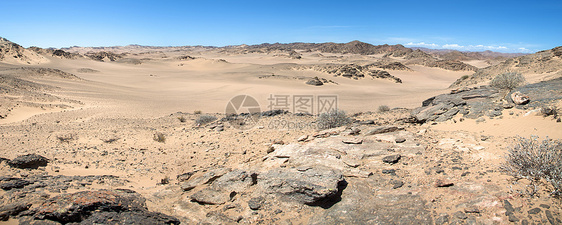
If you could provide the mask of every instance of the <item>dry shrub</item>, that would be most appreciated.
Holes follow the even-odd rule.
[[[200,125],[204,125],[212,122],[218,119],[217,118],[217,117],[210,115],[202,115],[197,118],[195,122],[195,123]]]
[[[509,174],[519,179],[526,179],[530,181],[532,185],[536,185],[544,183],[550,185],[553,190],[551,194],[555,196],[560,196],[562,193],[562,142],[559,140],[546,139],[540,142],[537,137],[534,136],[528,139],[520,137],[518,137],[516,144],[509,149],[509,153],[506,157],[506,162],[502,167],[503,170]]]
[[[495,87],[501,89],[513,90],[514,89],[525,83],[525,79],[520,73],[512,72],[502,74],[498,75],[490,82],[490,86]]]
[[[389,106],[385,105],[381,105],[378,107],[378,111],[381,112],[386,112],[390,111],[390,110]]]
[[[165,135],[164,134],[160,132],[156,132],[154,135],[153,139],[158,142],[163,143],[166,141]]]
[[[320,114],[316,122],[317,122],[318,128],[323,129],[328,129],[348,125],[351,123],[351,119],[347,116],[345,111],[336,109],[335,109],[328,112]]]

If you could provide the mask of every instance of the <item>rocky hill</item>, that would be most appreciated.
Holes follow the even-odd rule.
[[[4,38],[0,37],[0,61],[5,61],[21,63],[28,64],[36,64],[46,60],[45,58],[36,52],[30,51],[19,45],[8,40]]]
[[[60,58],[67,59],[73,59],[82,58],[83,56],[79,54],[75,53],[70,53],[60,49],[46,48],[46,49],[33,46],[28,49],[42,55],[46,55]]]
[[[509,59],[499,64],[477,70],[474,74],[467,77],[463,77],[452,84],[451,87],[456,87],[472,85],[487,82],[497,75],[508,72],[517,72],[527,76],[533,74],[542,76],[542,79],[547,80],[562,77],[562,46],[548,50],[542,51],[532,54]]]

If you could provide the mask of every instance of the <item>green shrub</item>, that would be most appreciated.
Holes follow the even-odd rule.
[[[342,126],[347,125],[351,123],[351,119],[347,116],[345,111],[336,109],[325,113],[320,114],[317,120],[317,122],[318,128],[323,129],[328,129]]]
[[[502,74],[498,75],[490,82],[490,86],[495,87],[501,89],[513,90],[514,89],[525,83],[525,79],[520,73],[512,72]]]
[[[543,183],[549,184],[553,187],[552,195],[559,196],[562,194],[562,142],[559,140],[546,139],[540,142],[537,137],[532,137],[528,139],[519,137],[515,145],[509,149],[509,153],[506,157],[506,161],[502,168],[507,173],[519,179],[526,179],[530,181],[532,185],[535,185]]]

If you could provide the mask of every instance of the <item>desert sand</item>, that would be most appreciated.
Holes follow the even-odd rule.
[[[299,59],[289,57],[282,52],[259,52],[239,53],[218,48],[186,47],[155,48],[140,46],[126,46],[106,49],[76,48],[64,49],[81,57],[67,58],[47,54],[29,53],[27,61],[7,59],[0,62],[0,74],[31,82],[30,87],[19,83],[11,92],[2,94],[2,118],[0,122],[0,157],[10,159],[33,152],[49,159],[48,165],[37,169],[12,168],[7,162],[0,162],[0,177],[14,179],[35,179],[35,184],[47,182],[38,176],[84,177],[110,175],[114,177],[44,186],[0,190],[0,205],[7,205],[20,201],[34,202],[26,210],[34,212],[46,198],[90,190],[123,188],[133,190],[145,198],[148,210],[175,217],[183,224],[199,223],[224,224],[330,224],[334,223],[411,224],[445,224],[452,223],[503,224],[526,221],[534,224],[559,223],[562,213],[560,199],[549,196],[549,186],[540,186],[534,196],[526,195],[528,181],[515,179],[501,170],[504,157],[517,136],[562,139],[562,125],[552,116],[542,116],[535,107],[521,108],[511,106],[502,111],[502,116],[483,117],[484,121],[464,117],[460,113],[445,122],[409,123],[405,120],[413,109],[422,106],[423,101],[434,96],[451,93],[450,85],[461,77],[475,74],[472,70],[456,71],[410,63],[403,57],[380,54],[347,54],[297,50]],[[344,109],[355,122],[351,125],[322,131],[312,127],[298,128],[281,125],[279,120],[314,125],[317,115],[296,116],[292,113],[262,117],[257,125],[243,131],[224,120],[227,103],[236,95],[250,95],[257,100],[262,111],[269,110],[268,96],[273,95],[338,95],[338,109]],[[338,187],[340,200],[320,207],[293,196],[287,198],[268,192],[273,187],[263,187],[269,180],[273,170],[313,171],[319,169],[343,174],[347,187]],[[405,64],[410,70],[386,70],[403,83],[367,76],[354,79],[313,69],[312,65],[364,65],[388,60]],[[220,180],[233,172],[218,173],[219,168],[256,174],[257,180],[250,185],[236,179]],[[96,61],[83,55],[103,51],[126,55],[116,60]],[[559,76],[552,73],[525,73],[531,83]],[[61,75],[49,70],[43,74],[19,68],[54,68],[72,75]],[[14,213],[4,224],[15,224],[33,216]],[[485,60],[476,59],[464,61],[478,69],[490,66]],[[219,119],[205,125],[196,123],[201,115],[214,116]],[[315,77],[332,81],[316,87],[305,83]],[[399,127],[397,130],[368,134],[382,126]],[[384,156],[401,155],[399,163],[386,163]],[[562,100],[556,100],[552,105],[562,109]],[[380,105],[387,105],[391,111],[378,111]],[[212,176],[205,182],[196,183],[198,178]],[[159,132],[166,138],[160,141],[154,139]],[[223,191],[224,186],[232,185],[233,192]],[[231,193],[227,200],[218,199],[225,193]],[[488,84],[484,81],[469,87]],[[28,197],[16,197],[25,192]],[[186,188],[190,182],[197,185]],[[452,185],[439,185],[444,181]]]

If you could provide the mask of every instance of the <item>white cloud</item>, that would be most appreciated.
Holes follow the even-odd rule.
[[[416,43],[410,42],[404,45],[407,46],[414,46],[421,47],[436,48],[441,46],[434,43],[428,43],[422,42]]]
[[[465,46],[463,46],[456,44],[446,44],[442,46],[442,48],[449,49],[455,49],[460,50],[465,48]]]
[[[513,45],[508,45],[509,47],[501,45],[485,45],[481,44],[473,45],[462,45],[454,43],[441,44],[421,42],[411,42],[411,41],[403,45],[410,47],[423,47],[435,49],[452,49],[462,51],[485,51],[487,50],[503,52],[513,52],[532,53],[533,51],[524,47],[520,47],[521,45],[517,46]]]

